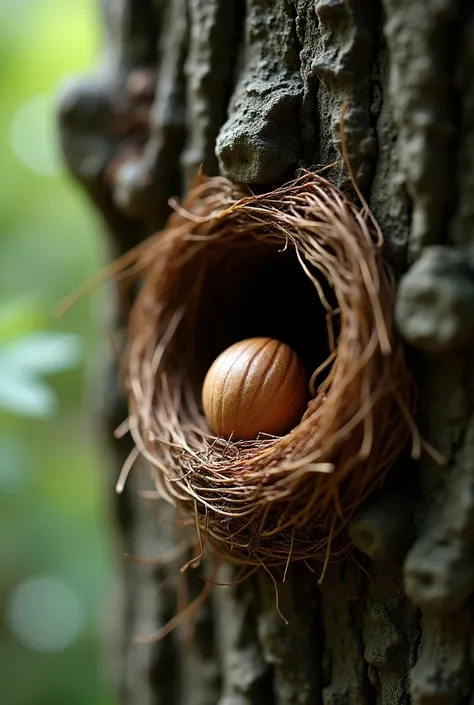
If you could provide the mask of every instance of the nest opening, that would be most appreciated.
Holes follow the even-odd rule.
[[[207,371],[217,356],[233,343],[252,337],[270,337],[287,344],[295,351],[303,362],[309,378],[315,369],[323,365],[330,353],[326,316],[327,312],[322,304],[315,286],[302,269],[293,247],[284,250],[276,245],[259,243],[249,237],[242,240],[239,248],[230,248],[225,257],[206,273],[197,307],[194,340],[190,341],[194,359],[194,393],[199,401],[203,381]],[[312,271],[328,299],[333,301],[334,297],[328,284],[318,272]],[[325,377],[330,369],[329,364],[318,377],[318,383]]]

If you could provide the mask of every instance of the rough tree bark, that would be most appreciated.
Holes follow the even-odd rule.
[[[235,181],[269,188],[292,176],[296,168],[338,161],[342,166],[332,174],[338,185],[347,186],[340,150],[339,125],[343,101],[350,103],[344,122],[350,157],[358,180],[385,234],[387,253],[401,278],[396,312],[399,329],[413,348],[423,406],[420,422],[424,435],[447,459],[443,467],[426,457],[416,466],[403,459],[393,471],[386,491],[363,507],[351,528],[352,541],[369,557],[365,573],[353,560],[331,567],[320,590],[309,572],[296,567],[280,590],[280,608],[290,622],[287,627],[275,612],[274,589],[265,573],[233,587],[217,588],[197,620],[196,638],[188,643],[179,631],[156,645],[136,645],[132,635],[151,632],[176,612],[175,585],[156,586],[181,565],[123,565],[122,662],[119,675],[125,703],[186,705],[370,705],[449,705],[473,703],[474,665],[471,594],[474,583],[474,456],[473,369],[469,362],[474,328],[474,108],[474,6],[466,0],[102,0],[105,31],[103,61],[95,77],[72,81],[64,90],[59,107],[62,144],[67,163],[102,215],[114,255],[124,252],[166,221],[169,197],[183,193],[201,162],[207,174],[222,173]],[[158,557],[175,545],[174,530],[146,491],[146,471],[134,473],[117,505],[124,552]],[[115,390],[114,369],[105,406],[109,431],[123,419],[126,412]],[[118,468],[128,450],[124,442],[115,444]],[[200,580],[190,571],[189,594],[200,590]],[[231,582],[234,570],[226,566],[220,580]],[[114,318],[118,336],[123,325],[118,313]]]

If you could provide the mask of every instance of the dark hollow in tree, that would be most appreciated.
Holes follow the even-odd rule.
[[[177,606],[172,583],[158,593],[156,586],[180,565],[123,565],[123,590],[120,681],[125,703],[181,705],[318,705],[401,705],[468,705],[474,692],[471,595],[474,584],[474,435],[472,354],[474,306],[474,6],[464,0],[202,0],[103,0],[104,53],[96,75],[65,86],[59,106],[60,130],[65,160],[102,215],[114,257],[162,226],[168,214],[168,198],[184,193],[201,163],[209,176],[220,172],[234,181],[265,190],[282,183],[300,167],[339,162],[333,176],[337,186],[349,187],[340,151],[339,125],[343,101],[349,101],[344,124],[350,158],[358,182],[384,232],[386,252],[401,279],[396,314],[400,332],[412,348],[422,400],[420,426],[424,437],[445,457],[444,466],[426,456],[416,467],[404,458],[394,468],[384,492],[361,509],[350,530],[354,543],[369,557],[364,572],[353,560],[331,567],[320,590],[307,572],[296,567],[280,590],[280,609],[291,622],[286,627],[275,611],[273,586],[265,573],[233,587],[217,589],[198,617],[193,645],[187,647],[180,630],[156,645],[133,644],[133,635],[159,626],[174,614]],[[174,528],[137,489],[146,487],[146,469],[134,474],[117,504],[124,552],[158,557],[174,545]],[[108,434],[126,414],[115,388],[114,369],[103,405]],[[191,570],[188,588],[191,597],[201,590],[201,582]],[[115,445],[118,469],[129,449],[124,441]],[[118,306],[114,321],[119,336],[124,324]],[[227,566],[220,580],[232,582],[236,572]]]

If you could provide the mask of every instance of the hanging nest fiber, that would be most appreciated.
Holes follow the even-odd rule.
[[[270,193],[248,196],[224,178],[201,178],[180,206],[176,204],[166,228],[137,249],[132,269],[145,276],[131,312],[124,380],[129,404],[129,427],[138,453],[149,461],[158,494],[177,508],[179,514],[197,523],[199,542],[242,565],[287,566],[290,561],[339,559],[349,550],[346,525],[362,501],[383,482],[387,472],[413,435],[411,416],[413,393],[402,347],[395,336],[393,324],[394,280],[382,257],[380,232],[367,207],[359,208],[321,175],[304,171],[295,180]],[[283,437],[262,436],[252,442],[213,437],[201,409],[201,388],[206,371],[217,355],[235,341],[255,336],[271,336],[289,343],[303,359],[311,377],[312,398],[299,425]]]

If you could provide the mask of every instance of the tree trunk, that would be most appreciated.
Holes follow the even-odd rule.
[[[124,561],[120,679],[124,703],[183,705],[373,705],[453,705],[474,702],[471,590],[474,584],[474,458],[473,369],[469,362],[474,328],[474,108],[474,6],[466,0],[222,0],[102,0],[105,34],[102,66],[94,78],[71,82],[64,90],[59,109],[62,144],[67,163],[101,213],[115,256],[165,224],[169,197],[183,194],[201,163],[208,176],[219,172],[237,182],[270,188],[293,176],[296,168],[339,162],[331,177],[341,187],[349,186],[340,150],[340,121],[343,101],[349,101],[343,125],[356,178],[384,232],[387,253],[400,279],[396,312],[399,329],[413,350],[422,402],[420,425],[423,435],[446,459],[442,466],[427,455],[417,465],[397,464],[383,495],[369,501],[351,525],[352,540],[369,559],[364,569],[354,560],[331,566],[320,589],[316,577],[296,566],[279,590],[280,609],[290,623],[286,626],[275,610],[274,587],[265,573],[230,587],[217,587],[198,617],[194,639],[178,630],[156,645],[135,644],[133,635],[151,632],[173,616],[184,598],[171,578],[182,563],[139,565]],[[117,504],[124,552],[140,556],[163,556],[176,544],[173,516],[150,498],[146,467],[134,472]],[[109,435],[127,413],[115,389],[114,368],[105,406]],[[192,599],[203,584],[192,569],[186,586]],[[118,471],[129,449],[124,441],[115,444]],[[236,571],[225,565],[219,581],[232,582]],[[121,336],[123,296],[113,322]]]

